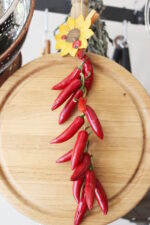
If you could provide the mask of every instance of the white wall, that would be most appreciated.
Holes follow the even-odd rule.
[[[133,75],[140,81],[150,94],[150,36],[149,36],[147,31],[143,25],[136,25],[128,24],[128,39],[130,51],[132,70]],[[144,4],[145,0],[140,0],[136,2],[139,2],[135,5],[133,0],[118,0],[116,5],[116,0],[104,0],[105,4],[108,4],[120,7],[123,7],[128,6],[129,8],[140,9]],[[118,34],[123,34],[123,24],[114,22],[107,22],[107,30],[110,36],[110,37],[114,39]],[[113,48],[112,46],[109,46],[109,54],[110,58],[112,56]]]
[[[130,47],[131,59],[132,67],[134,76],[141,82],[150,93],[150,78],[149,74],[150,68],[150,39],[144,27],[144,26],[137,25],[137,26],[128,24],[128,34]],[[26,41],[22,50],[23,56],[23,60],[24,64],[34,59],[41,55],[43,43],[44,22],[45,20],[44,13],[35,11],[30,29]],[[38,224],[25,217],[19,213],[4,200],[4,198],[0,196],[0,217],[1,221],[0,224],[5,225],[36,225]],[[50,38],[52,42],[52,52],[55,52],[55,42],[53,36],[53,30],[64,20],[65,16],[56,14],[49,13],[49,30]],[[122,24],[118,23],[111,22],[107,22],[107,29],[111,37],[113,38],[117,35],[122,33],[123,27],[122,29]],[[103,0],[106,4],[118,6],[122,7],[123,6],[127,6],[131,8],[135,8],[134,1],[132,0],[118,0],[120,1],[112,0]],[[122,220],[118,220],[111,225],[126,225],[130,224],[129,222]],[[137,9],[141,7],[145,1],[140,0],[136,6]],[[109,49],[109,56],[112,57],[113,48],[110,44]]]

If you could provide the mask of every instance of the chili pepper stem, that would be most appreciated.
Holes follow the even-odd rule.
[[[85,80],[84,74],[82,72],[80,73],[81,79],[81,84],[82,82],[81,91],[82,89],[84,93]]]
[[[85,152],[88,152],[88,148],[89,148],[90,141],[88,140],[86,145]]]
[[[83,114],[79,117],[84,118],[85,116],[85,114]]]
[[[84,86],[83,93],[83,98],[85,98],[87,94],[87,90]]]
[[[88,135],[89,137],[92,133],[92,132],[91,130]]]
[[[94,167],[93,169],[93,165],[91,161],[89,169],[92,171],[93,171]]]
[[[78,99],[77,98],[73,98],[73,102],[77,103],[78,101]]]
[[[88,126],[84,129],[87,130],[91,127],[89,126]]]
[[[83,71],[83,67],[85,62],[83,61],[80,66],[77,67],[82,71]]]
[[[91,76],[91,72],[88,72],[88,74],[86,78],[84,79],[86,80]]]
[[[87,90],[85,86],[85,77],[83,73],[81,72],[80,74],[81,78],[81,82],[82,86],[81,84],[81,89],[83,92],[83,97],[85,98],[87,94]]]

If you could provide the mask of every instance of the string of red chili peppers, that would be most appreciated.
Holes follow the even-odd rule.
[[[95,112],[90,106],[86,104],[86,96],[88,92],[91,87],[93,80],[93,68],[90,59],[86,57],[86,54],[82,57],[78,55],[82,62],[81,66],[75,68],[72,73],[59,83],[52,87],[53,90],[62,90],[54,102],[51,109],[54,110],[58,108],[61,105],[70,97],[60,114],[59,119],[59,124],[64,123],[70,116],[73,110],[78,103],[78,109],[84,114],[81,116],[77,116],[68,128],[61,134],[57,137],[51,141],[51,144],[64,142],[68,140],[74,136],[84,123],[85,115],[93,131],[98,137],[98,138],[103,139],[103,131],[99,120]],[[74,225],[79,225],[81,222],[87,209],[92,210],[95,197],[103,213],[107,215],[108,209],[108,204],[107,197],[103,188],[103,187],[99,181],[95,176],[91,159],[91,155],[88,153],[89,141],[89,134],[86,129],[82,130],[78,133],[77,139],[75,143],[74,148],[65,154],[56,161],[58,163],[62,163],[66,162],[71,161],[71,165],[73,173],[70,179],[73,181],[73,195],[78,204],[77,209],[75,214]]]

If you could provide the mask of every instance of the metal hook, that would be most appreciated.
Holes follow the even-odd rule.
[[[47,8],[45,10],[45,22],[44,31],[44,35],[43,50],[43,55],[50,54],[50,50],[51,52],[50,48],[51,44],[49,38],[49,19],[48,21],[49,12]]]
[[[115,46],[118,48],[123,48],[127,47],[128,43],[128,30],[127,32],[128,28],[128,24],[127,20],[124,20],[123,23],[123,35],[118,35],[114,40]]]
[[[136,14],[138,10],[137,11],[137,6],[138,0],[134,0],[133,5],[133,9],[135,9],[134,12],[134,14]]]
[[[45,38],[46,40],[48,38],[49,26],[48,16],[49,17],[48,11],[49,13],[48,8],[46,8],[45,11],[45,27],[44,25]]]
[[[117,49],[118,48],[121,49],[119,48],[124,48],[124,43],[123,45],[124,41],[124,37],[121,35],[120,35],[116,36],[116,38],[114,39],[114,43]]]
[[[125,20],[123,22],[123,30],[124,42],[126,42],[127,44],[128,40],[128,22],[129,21]]]

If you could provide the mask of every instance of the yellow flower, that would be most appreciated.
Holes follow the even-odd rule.
[[[72,55],[70,56],[75,56],[79,48],[80,49],[86,49],[88,45],[87,39],[88,39],[93,35],[93,31],[90,29],[91,23],[91,19],[85,19],[85,21],[82,15],[75,19],[71,17],[68,18],[67,22],[59,27],[59,33],[55,36],[56,42],[56,50],[60,50],[61,51],[61,55],[64,56],[68,54]]]

